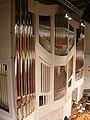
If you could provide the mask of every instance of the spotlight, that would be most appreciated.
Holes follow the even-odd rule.
[[[82,21],[81,23],[81,26],[84,27],[85,27],[85,25]]]
[[[65,14],[65,18],[69,19],[67,20],[72,20],[72,18],[67,15],[69,14]]]
[[[69,19],[68,18],[70,17],[66,14],[65,13],[65,18]]]
[[[70,17],[68,17],[68,20],[72,20],[72,18]]]

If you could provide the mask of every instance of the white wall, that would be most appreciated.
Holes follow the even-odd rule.
[[[0,59],[8,59],[11,55],[11,46],[10,31],[10,8],[9,4],[10,4],[9,0],[1,0],[0,3]]]
[[[85,58],[84,56],[85,63],[84,70],[85,74],[84,77],[85,75],[84,88],[86,89],[90,89],[90,66],[89,68],[90,64],[90,24],[88,23],[86,23],[85,32],[85,42],[84,40],[85,46]]]
[[[77,87],[72,93],[72,99],[76,101],[77,101],[78,89]]]
[[[88,23],[86,23],[85,32],[85,42],[84,40],[85,46],[85,54],[90,54],[90,24]]]
[[[52,112],[45,116],[39,119],[42,120],[59,120],[59,111],[60,113],[59,109],[53,111]]]
[[[36,117],[36,112],[34,111],[31,115],[25,118],[24,120],[36,120],[35,115]]]
[[[86,89],[90,89],[90,55],[85,55],[85,59],[84,57],[85,61],[84,72],[85,73],[84,78],[85,79],[84,82],[84,88]]]
[[[14,116],[14,120],[15,119],[13,109],[14,111],[13,106],[14,108],[13,101],[13,93],[12,78],[12,66],[11,51],[11,5],[10,7],[11,1],[9,0],[0,0],[0,63],[8,64],[7,65],[7,73],[8,89],[8,97],[9,95],[8,100],[9,108],[9,112],[10,113],[6,112],[5,111],[0,109],[0,120],[4,119],[5,120],[12,120]]]
[[[78,101],[82,98],[83,94],[83,91],[81,90],[83,90],[81,86],[79,88],[78,86],[77,97],[77,102],[80,102]]]
[[[66,102],[62,108],[62,112],[61,116],[63,117],[61,117],[62,119],[63,120],[65,116],[70,117],[71,113],[72,100],[72,93],[68,98]]]

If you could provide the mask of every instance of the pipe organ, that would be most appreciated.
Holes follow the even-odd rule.
[[[0,64],[0,108],[8,112],[9,112],[8,99],[8,93],[7,90],[8,92],[7,83],[7,65],[5,64]]]
[[[41,83],[40,81],[41,85],[40,88],[42,89],[40,90],[41,92],[39,96],[39,106],[43,106],[49,104],[51,100],[50,87],[50,68],[51,70],[50,66],[45,64],[46,63],[42,63],[40,64],[41,68]]]
[[[32,13],[28,13],[28,8],[27,10],[28,5],[27,1],[17,0],[16,2],[16,16],[15,33],[15,45],[16,43],[15,52],[15,72],[16,88],[16,92],[17,100],[16,98],[17,112],[17,120],[22,120],[32,113],[35,109],[35,49],[34,32],[33,25],[31,21],[32,21]],[[18,12],[17,11],[17,10],[21,10]],[[25,10],[22,9],[25,8]],[[18,16],[17,13],[18,13],[19,13]]]
[[[80,37],[76,36],[78,31],[75,31],[80,24],[72,20],[71,23],[65,16],[67,11],[63,10],[62,6],[54,5],[46,5],[42,4],[37,1],[33,0],[1,0],[0,12],[0,119],[7,120],[33,120],[38,119],[36,120],[47,119],[49,120],[54,119],[63,119],[65,114],[70,115],[71,113],[71,109],[69,106],[69,112],[64,110],[66,107],[68,110],[68,103],[71,107],[72,94],[75,87],[82,89],[81,88],[83,81],[83,60],[77,58],[83,58],[83,47],[84,43],[83,42],[84,38],[83,33],[79,34]],[[82,69],[77,69],[80,65],[82,66]],[[52,113],[56,113],[55,114],[54,118]],[[76,38],[78,38],[76,45]],[[77,70],[75,72],[75,65]],[[79,82],[77,84],[76,78]],[[79,66],[77,67],[78,62]]]

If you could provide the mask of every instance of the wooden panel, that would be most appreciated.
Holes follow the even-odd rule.
[[[73,73],[73,57],[72,57],[69,62],[68,71],[68,80],[70,78]]]
[[[54,100],[58,100],[59,99],[65,95],[66,85],[67,75],[66,70],[66,66],[56,66],[58,67],[54,67]]]

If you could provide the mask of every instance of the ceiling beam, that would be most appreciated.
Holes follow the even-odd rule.
[[[73,11],[79,15],[80,15],[80,12],[77,7],[76,7],[67,0],[56,0],[59,2],[63,4]]]

